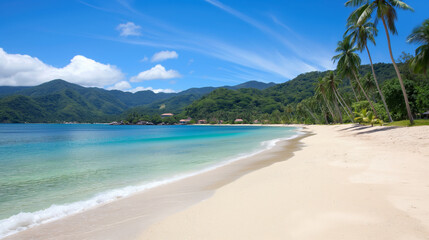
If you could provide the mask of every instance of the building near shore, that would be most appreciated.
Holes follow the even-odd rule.
[[[190,118],[186,119],[182,119],[178,122],[181,124],[186,125],[184,124],[189,124],[192,119]]]
[[[196,123],[201,124],[207,124],[207,120],[203,119],[202,120],[198,120],[198,122]]]
[[[161,114],[161,118],[171,117],[175,115],[172,113],[163,113],[165,114]]]
[[[244,122],[243,119],[235,119],[234,123],[243,123]]]

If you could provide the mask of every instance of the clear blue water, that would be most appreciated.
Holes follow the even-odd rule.
[[[295,128],[227,126],[121,126],[78,124],[74,125],[52,124],[0,124],[0,225],[0,238],[17,229],[21,229],[66,215],[81,211],[96,205],[134,192],[143,190],[148,186],[186,174],[190,174],[265,148],[270,140],[290,137],[296,134]]]

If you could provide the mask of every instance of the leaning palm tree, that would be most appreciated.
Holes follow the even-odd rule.
[[[368,74],[367,74],[361,78],[361,83],[363,87],[366,91],[370,98],[374,99],[375,90],[376,86],[375,87],[374,81],[369,72]]]
[[[344,35],[348,33],[352,38],[352,42],[357,44],[357,45],[361,53],[365,49],[366,49],[370,62],[373,77],[379,94],[383,103],[388,116],[391,123],[393,120],[391,116],[383,94],[380,88],[378,83],[373,65],[372,59],[367,44],[369,39],[374,45],[376,45],[374,37],[376,36],[378,31],[374,23],[368,22],[367,20],[357,24],[359,19],[358,16],[362,15],[358,13],[350,16],[348,20],[347,26],[348,28]]]
[[[427,74],[427,70],[429,69],[429,19],[426,19],[421,26],[415,28],[411,34],[407,37],[407,42],[412,43],[418,43],[422,45],[415,50],[415,56],[411,62],[411,67],[415,73],[422,73]]]
[[[402,1],[398,0],[348,0],[345,4],[345,6],[361,6],[351,14],[351,18],[357,18],[357,26],[363,23],[369,19],[374,11],[376,11],[375,24],[381,19],[385,30],[389,49],[390,56],[400,83],[403,94],[406,107],[409,119],[411,124],[415,123],[414,122],[406,91],[401,75],[397,66],[394,59],[391,46],[389,31],[393,34],[397,34],[397,30],[395,25],[395,21],[397,18],[397,14],[395,8],[414,11],[412,8]]]
[[[338,102],[338,98],[336,97],[334,89],[332,86],[333,83],[335,86],[335,78],[333,73],[331,71],[328,75],[323,78],[323,81],[325,85],[326,93],[328,99],[333,103],[334,107],[335,110],[339,118],[339,122],[342,123],[343,123],[343,119],[341,110],[340,110]]]
[[[357,74],[361,61],[360,57],[355,52],[359,49],[353,46],[351,42],[351,38],[352,37],[348,36],[343,39],[343,41],[339,41],[337,47],[335,51],[340,53],[332,58],[334,62],[338,61],[337,68],[338,72],[344,76],[348,76],[351,80],[352,75],[354,77],[360,89],[369,103],[375,115],[377,114],[373,105],[371,101],[359,81],[359,78]]]
[[[353,123],[353,119],[352,117],[353,113],[350,108],[341,96],[339,92],[338,91],[338,87],[341,82],[341,80],[336,77],[333,71],[330,71],[325,78],[327,85],[330,90],[330,94],[333,95],[334,99],[334,103],[336,106],[337,110],[341,115],[341,111],[338,108],[338,103],[340,103],[340,104],[348,116],[351,120]]]
[[[331,115],[333,121],[335,121],[335,116],[327,98],[327,92],[326,88],[325,83],[322,77],[320,77],[319,76],[318,81],[316,84],[316,90],[315,88],[316,97],[322,97],[322,98],[326,105],[328,110]]]

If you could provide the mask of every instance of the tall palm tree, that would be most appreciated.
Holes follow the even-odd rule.
[[[360,16],[362,14],[352,14],[348,20],[347,26],[348,28],[345,34],[349,33],[352,38],[352,42],[357,44],[357,45],[361,53],[365,48],[369,58],[373,76],[377,89],[382,101],[388,116],[390,122],[394,122],[391,116],[383,94],[379,86],[373,65],[372,59],[367,44],[369,39],[374,45],[376,45],[374,37],[376,36],[378,31],[374,23],[368,22],[367,20],[357,24],[359,18],[356,16]]]
[[[330,92],[333,97],[334,103],[341,117],[341,112],[338,107],[338,103],[340,103],[340,104],[348,116],[351,120],[353,123],[353,117],[349,114],[353,114],[347,103],[343,102],[344,101],[338,91],[338,86],[341,82],[335,75],[333,71],[330,71],[325,78],[325,79],[327,86],[330,90],[329,92]]]
[[[323,82],[324,82],[327,95],[327,97],[333,104],[337,114],[339,118],[339,122],[342,123],[343,123],[342,113],[339,107],[338,100],[335,95],[335,91],[333,89],[332,84],[335,85],[335,78],[332,72],[331,71],[328,75],[323,78]]]
[[[391,46],[389,31],[393,34],[397,34],[397,30],[395,24],[395,20],[397,20],[397,14],[395,8],[414,11],[411,7],[402,1],[398,0],[348,0],[345,4],[345,6],[361,6],[351,14],[356,16],[357,20],[357,24],[359,25],[371,18],[372,13],[376,10],[375,24],[381,19],[385,30],[387,39],[390,56],[400,83],[403,94],[406,107],[409,119],[411,124],[415,123],[414,122],[406,91],[401,75],[397,66],[394,59]]]
[[[329,112],[330,113],[333,120],[334,122],[335,120],[335,116],[327,98],[327,92],[326,88],[325,83],[322,77],[319,77],[318,80],[317,84],[316,82],[316,86],[315,93],[316,91],[316,96],[321,96],[326,105]]]
[[[353,46],[351,42],[351,37],[347,35],[343,40],[338,42],[337,47],[335,51],[340,53],[332,58],[334,62],[338,61],[337,68],[339,73],[350,78],[353,76],[358,84],[360,89],[369,103],[375,115],[377,114],[373,105],[371,101],[362,86],[360,82],[357,74],[361,61],[360,57],[355,52],[359,49]]]
[[[374,95],[376,87],[374,83],[374,81],[369,72],[368,74],[367,74],[361,78],[361,83],[363,87],[366,91],[370,98],[374,99]]]
[[[415,56],[411,62],[411,67],[415,73],[422,73],[427,74],[427,70],[429,69],[429,19],[426,19],[421,26],[415,28],[411,34],[407,37],[407,42],[412,43],[417,43],[422,44],[415,51]]]

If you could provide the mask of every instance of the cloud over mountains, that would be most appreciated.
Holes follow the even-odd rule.
[[[0,86],[33,86],[55,79],[63,79],[73,83],[88,87],[102,87],[114,84],[123,79],[124,79],[124,75],[119,68],[113,65],[100,63],[81,55],[76,55],[71,59],[69,64],[61,68],[57,68],[44,63],[36,57],[19,54],[9,54],[0,47]]]

